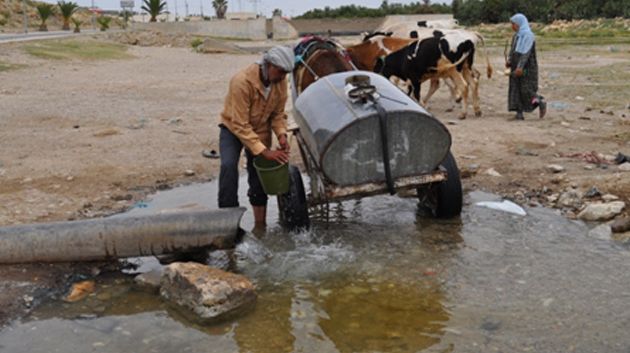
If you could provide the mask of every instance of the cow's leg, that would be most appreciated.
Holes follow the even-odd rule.
[[[461,93],[457,91],[455,85],[453,81],[450,77],[444,77],[444,82],[450,90],[451,96],[456,103],[460,103],[462,99]]]
[[[425,96],[422,102],[422,104],[425,108],[427,105],[429,100],[439,87],[439,78],[431,78],[430,81],[430,85],[429,90]]]
[[[467,114],[468,87],[468,85],[460,73],[454,68],[451,70],[449,70],[449,76],[453,81],[457,90],[462,92],[462,101],[461,105],[463,109],[458,117],[460,119],[465,119]]]
[[[474,68],[473,67],[471,71],[472,81],[472,92],[473,108],[475,115],[475,116],[479,117],[483,114],[482,113],[480,106],[479,97],[479,86],[481,74],[479,71]]]
[[[413,95],[416,101],[420,103],[420,94],[421,82],[419,78],[420,77],[411,77],[410,79],[413,87]]]
[[[399,77],[395,76],[392,76],[389,78],[390,82],[391,82],[396,86],[400,88],[400,81],[401,81]]]

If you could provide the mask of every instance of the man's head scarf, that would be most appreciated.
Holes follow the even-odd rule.
[[[286,72],[290,72],[293,70],[295,61],[293,50],[285,46],[275,46],[264,53],[263,58],[263,62],[267,62],[272,64],[282,69]]]
[[[533,45],[535,38],[533,33],[530,28],[527,18],[521,13],[518,13],[511,17],[511,22],[519,26],[516,36],[516,46],[515,51],[518,53],[524,54],[530,51]]]

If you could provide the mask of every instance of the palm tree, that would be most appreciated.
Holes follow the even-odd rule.
[[[111,17],[107,16],[101,16],[97,18],[97,21],[100,26],[100,30],[103,31],[107,31],[105,30],[109,29],[110,23],[112,19]]]
[[[40,25],[39,30],[42,31],[48,31],[46,23],[46,21],[54,12],[54,5],[45,3],[41,3],[37,5],[37,10],[42,22]]]
[[[212,6],[214,7],[216,14],[217,18],[221,19],[225,18],[225,13],[227,12],[227,8],[228,4],[227,0],[213,0],[212,2]]]
[[[71,18],[71,20],[75,26],[74,31],[74,33],[80,33],[80,27],[83,23],[83,21],[81,21],[75,18]]]
[[[58,3],[59,8],[61,12],[61,14],[64,20],[62,30],[70,30],[70,24],[69,26],[70,19],[72,15],[78,7],[79,6],[75,3],[70,1],[68,2],[63,1],[65,0],[59,0]]]
[[[149,13],[151,16],[150,22],[155,22],[157,21],[156,17],[163,12],[166,5],[166,1],[158,0],[145,0],[143,1],[144,5],[140,8],[143,10]]]

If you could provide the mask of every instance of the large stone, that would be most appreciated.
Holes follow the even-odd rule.
[[[616,201],[608,203],[592,203],[587,205],[585,209],[578,214],[578,218],[587,221],[605,221],[611,219],[615,216],[619,214],[625,208],[625,203],[621,201]]]
[[[255,303],[256,297],[254,285],[244,276],[234,274],[200,264],[191,262],[183,263],[177,262],[171,264],[165,268],[162,278],[160,292],[161,296],[178,305],[192,311],[203,321],[216,319],[243,309],[247,309]]]

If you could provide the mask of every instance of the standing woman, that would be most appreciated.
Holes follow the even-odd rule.
[[[516,120],[524,120],[523,112],[530,112],[538,107],[540,119],[544,117],[546,112],[546,103],[543,97],[538,94],[538,66],[536,56],[535,41],[535,37],[529,26],[527,18],[522,14],[518,13],[511,17],[512,30],[516,32],[512,39],[511,49],[509,55],[509,60],[505,66],[511,70],[509,81],[508,104],[508,111],[516,111]]]

